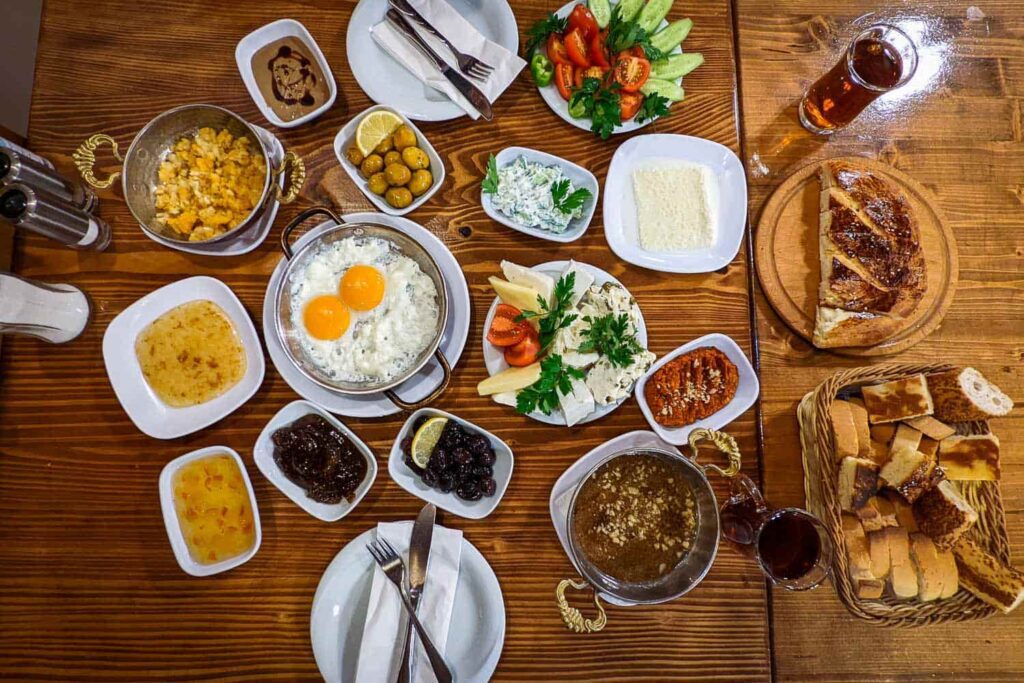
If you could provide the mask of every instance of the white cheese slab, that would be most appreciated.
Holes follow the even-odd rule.
[[[570,303],[572,308],[577,306],[589,288],[594,282],[594,278],[588,271],[584,269],[575,261],[570,261],[569,264],[561,274],[560,279],[571,272],[575,273],[575,277],[573,295]]]
[[[585,380],[573,378],[572,383],[572,391],[567,395],[559,395],[559,401],[567,426],[573,426],[592,413],[595,408],[595,401],[593,396],[586,384]]]
[[[503,260],[500,266],[505,277],[509,282],[534,289],[550,304],[552,300],[553,291],[555,284],[554,278],[547,274],[535,271],[524,266]]]

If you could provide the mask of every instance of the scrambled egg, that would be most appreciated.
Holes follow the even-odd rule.
[[[235,138],[229,131],[204,127],[191,137],[184,137],[177,141],[166,159],[161,163],[158,174],[159,180],[155,195],[157,218],[167,226],[194,242],[209,240],[230,231],[245,219],[262,198],[266,171],[265,161],[261,153],[251,151],[252,141],[246,137]]]

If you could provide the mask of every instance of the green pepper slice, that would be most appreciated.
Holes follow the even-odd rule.
[[[550,84],[552,80],[554,72],[554,67],[551,61],[545,55],[538,53],[533,56],[530,63],[532,77],[537,86],[544,87]]]

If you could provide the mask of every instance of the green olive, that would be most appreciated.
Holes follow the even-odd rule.
[[[368,178],[373,175],[382,171],[384,167],[384,159],[378,154],[371,154],[364,159],[360,166],[360,171],[364,178]]]
[[[389,187],[385,173],[380,172],[373,175],[369,178],[368,185],[371,192],[378,195],[384,195],[388,188]]]
[[[393,149],[392,136],[388,136],[378,144],[374,151],[378,154],[385,154]]]
[[[350,163],[356,166],[360,166],[363,162],[365,158],[364,156],[357,146],[353,145],[346,150],[346,157]]]
[[[425,169],[429,167],[429,160],[425,152],[417,147],[408,147],[401,151],[403,161],[410,169],[414,170]]]
[[[388,204],[397,209],[403,209],[407,207],[412,203],[413,199],[412,193],[406,187],[393,187],[387,190],[385,197]]]
[[[394,150],[387,152],[384,156],[384,161],[385,167],[394,164],[398,163],[398,164],[402,163],[402,155],[398,150]]]
[[[387,178],[387,182],[392,186],[403,186],[410,182],[411,176],[411,171],[407,166],[400,164],[390,164],[385,169],[385,173]]]
[[[392,138],[395,149],[401,151],[409,147],[415,146],[417,142],[416,136],[412,129],[405,125],[401,125],[393,135]]]
[[[431,187],[433,180],[432,173],[428,170],[420,169],[413,172],[411,180],[407,187],[413,196],[418,197],[425,193]]]

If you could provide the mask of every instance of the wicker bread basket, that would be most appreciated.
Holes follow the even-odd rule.
[[[849,397],[859,386],[895,380],[919,373],[932,373],[950,370],[955,366],[943,364],[888,364],[839,372],[804,397],[798,409],[807,508],[821,519],[829,529],[837,548],[832,569],[832,580],[841,601],[856,616],[882,626],[893,627],[917,627],[938,623],[976,620],[995,615],[998,611],[962,588],[951,598],[929,602],[898,600],[888,595],[879,600],[859,599],[850,578],[847,551],[841,525],[841,512],[837,489],[838,463],[833,455],[834,447],[830,416],[831,403],[838,397]],[[968,534],[1004,561],[1009,562],[1009,548],[1000,490],[997,482],[957,482],[961,492],[978,513],[980,519]],[[956,424],[958,434],[980,434],[989,432],[986,421]]]

